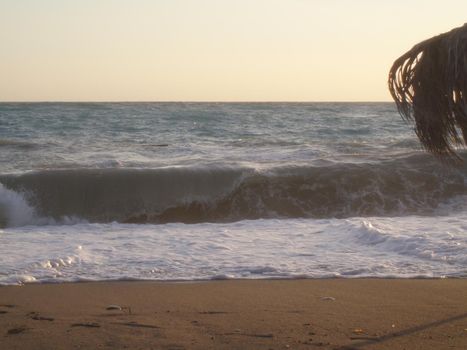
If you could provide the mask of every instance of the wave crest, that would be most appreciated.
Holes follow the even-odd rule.
[[[447,169],[427,155],[419,155],[373,164],[335,164],[311,167],[284,167],[264,171],[235,167],[201,167],[195,168],[179,167],[155,169],[85,169],[35,172],[18,175],[0,175],[0,181],[9,189],[3,188],[2,197],[7,193],[27,193],[18,212],[24,212],[26,217],[35,210],[39,215],[57,220],[64,217],[78,217],[95,222],[159,223],[178,222],[192,223],[205,222],[228,222],[248,219],[271,218],[341,218],[359,216],[379,216],[430,215],[460,197],[467,195],[465,184],[466,168]]]

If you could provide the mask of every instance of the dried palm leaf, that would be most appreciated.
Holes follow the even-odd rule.
[[[415,131],[425,149],[440,157],[458,159],[455,147],[467,145],[467,23],[465,25],[422,42],[416,45],[410,50],[395,61],[389,73],[389,90],[396,103],[399,112],[404,119],[414,122]]]

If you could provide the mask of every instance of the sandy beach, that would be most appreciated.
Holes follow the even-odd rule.
[[[467,345],[467,279],[412,280],[380,279],[333,279],[329,280],[247,280],[183,283],[131,282],[40,284],[0,287],[0,349],[250,349],[465,349]]]

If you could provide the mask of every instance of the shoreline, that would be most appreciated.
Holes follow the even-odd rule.
[[[330,349],[460,349],[467,347],[467,278],[419,278],[415,279],[381,278],[330,278],[326,279],[209,280],[205,281],[123,281],[44,283],[18,286],[0,286],[0,338],[6,349],[76,349],[80,348],[129,349],[307,349],[311,348]]]
[[[4,287],[22,287],[32,285],[56,285],[79,284],[101,284],[124,283],[136,283],[175,284],[192,284],[190,283],[198,284],[214,282],[231,282],[254,281],[318,281],[341,280],[376,280],[374,281],[383,280],[441,280],[467,280],[467,273],[466,275],[452,276],[441,276],[437,277],[419,276],[399,277],[401,276],[384,276],[380,277],[376,276],[358,276],[354,277],[344,276],[318,277],[283,277],[243,278],[239,277],[227,278],[219,278],[215,277],[211,278],[189,279],[168,279],[164,280],[150,279],[134,279],[130,278],[97,280],[86,280],[86,279],[71,281],[43,281],[23,282],[16,284],[0,284],[0,289]]]

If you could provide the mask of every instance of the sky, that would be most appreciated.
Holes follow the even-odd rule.
[[[0,101],[390,101],[387,85],[387,75],[392,62],[418,42],[464,24],[467,12],[467,1],[463,0],[153,0],[0,0]]]

